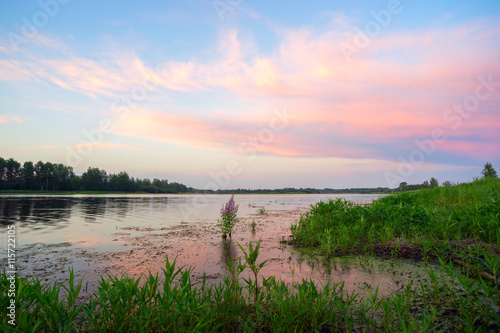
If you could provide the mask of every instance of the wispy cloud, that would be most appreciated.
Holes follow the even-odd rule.
[[[60,146],[50,145],[43,145],[39,147],[40,149],[45,150],[49,150],[58,149],[59,147]]]
[[[67,147],[69,148],[76,149],[88,150],[89,148],[108,149],[119,149],[132,150],[143,149],[146,147],[139,145],[124,144],[120,144],[109,142],[103,142],[99,143],[91,143],[79,144]],[[55,147],[53,146],[44,146],[47,147]]]
[[[0,124],[7,124],[14,123],[21,124],[25,121],[21,118],[16,116],[0,115]]]

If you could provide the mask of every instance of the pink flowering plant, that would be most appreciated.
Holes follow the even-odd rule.
[[[221,220],[219,220],[219,225],[222,231],[222,237],[226,239],[228,234],[231,238],[231,232],[234,226],[238,222],[237,213],[239,206],[234,204],[234,193],[228,202],[222,207],[221,212]]]

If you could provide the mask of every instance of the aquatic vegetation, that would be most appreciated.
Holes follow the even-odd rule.
[[[267,210],[266,209],[262,207],[263,208],[259,208],[257,211],[258,214],[260,215],[264,215],[268,214]]]
[[[234,204],[234,195],[232,195],[229,201],[222,207],[221,212],[221,220],[218,222],[221,229],[223,238],[227,238],[228,234],[231,238],[231,233],[233,228],[238,221],[237,213],[239,206]]]
[[[254,219],[253,218],[251,225],[253,231],[255,231],[256,225],[257,225]]]

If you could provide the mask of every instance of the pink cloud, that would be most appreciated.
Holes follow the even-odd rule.
[[[15,116],[1,116],[0,114],[0,124],[5,124],[14,123],[21,124],[25,121],[19,117]]]
[[[212,117],[196,117],[188,115],[182,115],[166,114],[159,111],[142,108],[137,112],[131,114],[125,119],[117,123],[116,134],[135,137],[146,138],[157,141],[210,149],[221,149],[243,154],[257,152],[271,154],[291,156],[356,156],[360,154],[368,155],[368,151],[349,144],[331,142],[327,145],[318,143],[314,138],[307,135],[307,129],[298,123],[292,123],[285,125],[283,131],[272,131],[268,122],[250,120],[239,117],[227,118],[223,120]],[[296,129],[300,132],[296,134],[292,129]],[[280,123],[276,126],[280,127],[284,124]]]
[[[481,159],[485,159],[500,156],[500,146],[495,142],[475,142],[460,140],[447,140],[443,143],[439,144],[439,150],[448,152],[464,156]]]
[[[0,80],[5,81],[37,81],[33,73],[31,68],[25,64],[21,62],[16,60],[12,60],[0,59]]]

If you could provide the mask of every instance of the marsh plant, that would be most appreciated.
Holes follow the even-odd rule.
[[[254,248],[251,242],[249,244],[249,248],[248,252],[238,243],[237,243],[242,252],[243,252],[246,263],[254,275],[255,281],[254,279],[253,283],[251,278],[245,279],[243,280],[248,284],[249,288],[254,290],[254,304],[256,304],[258,299],[258,294],[259,289],[258,284],[258,279],[257,277],[260,270],[267,264],[268,260],[267,260],[257,265],[257,259],[259,255],[259,251],[261,242],[261,240],[259,240]]]
[[[221,212],[221,220],[219,220],[219,225],[221,229],[223,238],[227,238],[228,234],[231,238],[231,233],[233,228],[238,221],[237,213],[238,211],[239,205],[235,205],[234,200],[234,193],[228,202],[222,207]]]
[[[251,227],[252,227],[252,231],[255,231],[256,225],[257,225],[255,221],[256,220],[252,220]]]
[[[265,208],[259,208],[257,212],[258,212],[259,215],[267,215],[268,213]]]

